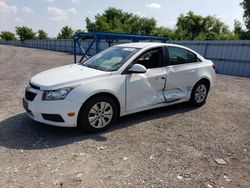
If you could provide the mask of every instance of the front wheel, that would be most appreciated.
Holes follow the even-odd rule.
[[[94,98],[89,100],[86,104],[84,104],[80,111],[78,119],[78,126],[82,127],[85,130],[89,132],[100,132],[105,130],[109,128],[114,121],[116,120],[117,116],[117,109],[116,104],[112,98],[104,96],[98,96]]]
[[[202,106],[204,104],[208,95],[209,89],[209,87],[207,83],[203,81],[201,81],[197,83],[194,87],[192,91],[190,101],[189,101],[192,106],[197,106],[195,107]]]

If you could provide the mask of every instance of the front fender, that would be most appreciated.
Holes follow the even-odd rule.
[[[96,94],[106,92],[104,93],[109,93],[115,96],[119,102],[120,104],[121,109],[120,110],[121,114],[124,112],[125,108],[125,85],[126,75],[113,75],[108,77],[100,79],[92,80],[81,84],[77,87],[72,90],[67,97],[67,100],[78,103],[82,104],[88,99],[92,96]]]

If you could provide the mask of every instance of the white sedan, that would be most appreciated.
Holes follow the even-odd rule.
[[[192,50],[182,46],[163,43],[129,43],[127,44],[117,45],[105,50],[82,63],[64,66],[48,70],[40,73],[32,77],[26,89],[23,105],[29,117],[36,121],[52,125],[66,127],[82,127],[85,131],[98,132],[107,129],[118,117],[146,110],[175,104],[188,101],[195,106],[202,106],[205,102],[210,88],[214,85],[215,77],[215,67],[213,63]]]

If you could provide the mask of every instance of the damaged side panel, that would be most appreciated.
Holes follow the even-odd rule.
[[[166,87],[164,92],[163,93],[166,100],[166,102],[175,102],[175,101],[190,97],[192,87],[196,80],[195,76],[197,71],[195,65],[191,67],[189,63],[188,65],[180,65],[182,66],[177,65],[173,66],[169,66],[166,68],[167,76]]]
[[[126,96],[127,100],[126,105],[126,111],[129,111],[138,109],[157,104],[166,102],[165,101],[165,99],[163,95],[163,90],[165,87],[166,72],[166,68],[159,68],[155,69],[148,69],[148,71],[144,74],[133,74],[128,76],[126,82],[126,87],[127,85],[126,92]]]

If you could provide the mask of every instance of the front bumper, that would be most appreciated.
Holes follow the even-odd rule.
[[[27,97],[23,98],[23,106],[26,111],[28,116],[34,120],[43,123],[56,126],[65,127],[76,127],[77,125],[77,119],[78,113],[81,107],[81,104],[78,104],[74,102],[64,99],[65,100],[46,101],[42,100],[42,97],[43,91],[39,90],[36,90],[32,88],[28,88],[29,92],[35,93],[36,95],[33,101],[27,99]],[[68,113],[74,113],[74,116],[69,116]],[[62,119],[63,120],[59,121],[58,120],[59,115]],[[47,118],[49,117],[53,117],[51,118]],[[57,118],[53,118],[54,117],[58,117]]]

